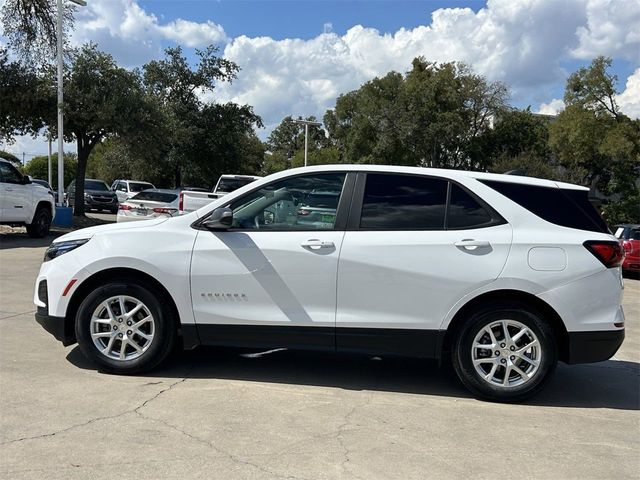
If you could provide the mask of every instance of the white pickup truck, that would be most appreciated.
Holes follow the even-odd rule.
[[[10,162],[0,159],[0,224],[14,226],[25,226],[29,235],[35,238],[41,238],[47,235],[55,213],[54,196],[44,187],[31,181],[29,177],[20,173]]]
[[[218,181],[212,192],[193,191],[185,190],[180,193],[179,208],[180,214],[194,211],[208,204],[224,195],[236,190],[262,177],[258,176],[244,175],[235,175],[225,174],[220,176]]]

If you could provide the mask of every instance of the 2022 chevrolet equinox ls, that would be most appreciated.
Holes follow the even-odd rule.
[[[478,397],[502,401],[519,401],[538,392],[559,361],[573,363],[608,360],[617,350],[624,339],[621,263],[625,253],[588,201],[586,188],[546,180],[481,173],[420,168],[350,165],[293,169],[266,177],[235,191],[190,214],[179,217],[88,228],[59,237],[46,252],[35,286],[36,319],[66,346],[77,341],[85,355],[106,371],[135,374],[158,366],[179,340],[185,348],[206,345],[270,348],[279,347],[451,359],[461,382]],[[316,191],[333,200],[311,219],[305,201]]]

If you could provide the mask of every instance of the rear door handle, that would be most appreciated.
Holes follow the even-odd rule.
[[[313,250],[318,250],[324,248],[335,248],[334,243],[330,241],[323,241],[316,239],[311,239],[301,243],[301,246]]]
[[[464,239],[454,243],[455,246],[463,248],[467,250],[475,250],[479,248],[487,248],[492,246],[489,241],[476,240],[472,239]]]

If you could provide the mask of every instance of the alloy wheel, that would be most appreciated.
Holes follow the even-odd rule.
[[[144,303],[134,297],[123,295],[117,295],[109,298],[101,302],[93,312],[90,324],[90,334],[95,346],[101,354],[113,360],[126,361],[136,359],[145,353],[152,343],[155,333],[156,327],[154,318],[149,309]]]
[[[476,372],[484,381],[492,385],[507,388],[518,387],[527,383],[535,376],[539,369],[543,354],[539,340],[532,329],[520,322],[513,320],[496,320],[486,325],[478,332],[473,341],[471,349],[472,362]]]

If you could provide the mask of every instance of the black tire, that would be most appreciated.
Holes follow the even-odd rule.
[[[112,280],[106,284],[97,288],[88,295],[79,307],[75,321],[76,338],[83,353],[103,370],[109,372],[119,374],[135,374],[151,370],[159,365],[171,352],[176,342],[177,335],[176,330],[177,321],[174,317],[171,305],[163,298],[152,293],[154,289],[140,282],[133,283],[127,280]],[[145,305],[153,317],[155,324],[155,332],[148,348],[139,357],[128,360],[117,360],[109,357],[100,352],[91,337],[91,318],[94,312],[103,301],[118,295],[123,295],[134,298]]]
[[[52,216],[50,208],[46,206],[40,206],[36,211],[31,224],[26,226],[28,235],[33,238],[43,238],[48,234],[51,226]]]
[[[486,400],[500,402],[519,402],[527,399],[538,393],[551,376],[557,366],[557,346],[553,329],[541,313],[526,304],[516,303],[505,303],[478,310],[469,317],[457,334],[452,351],[452,364],[459,378],[466,388],[479,398]],[[530,378],[521,385],[505,387],[484,380],[473,364],[472,347],[475,338],[486,326],[501,320],[511,320],[524,325],[537,337],[542,357],[536,370]],[[497,326],[494,333],[499,345],[496,351],[490,350],[492,357],[496,352],[507,357],[509,347],[502,349],[500,339],[501,327]],[[497,380],[504,377],[504,366],[498,366],[496,372]],[[517,377],[523,378],[519,373],[511,373],[507,382],[518,381]],[[519,365],[531,368],[527,362],[523,363],[515,357]],[[492,364],[481,367],[490,371]],[[503,361],[503,356],[497,356],[499,363]],[[506,363],[513,357],[504,358]]]

